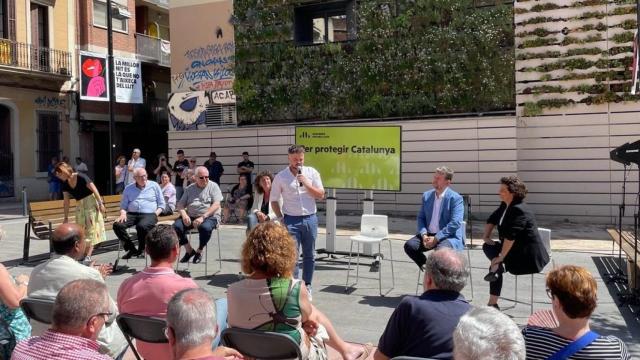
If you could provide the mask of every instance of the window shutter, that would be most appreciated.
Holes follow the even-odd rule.
[[[13,41],[16,41],[16,11],[15,0],[7,0],[7,9],[8,31],[8,38]]]

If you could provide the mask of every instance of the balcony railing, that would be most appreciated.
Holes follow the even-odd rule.
[[[71,76],[71,54],[66,51],[52,49],[44,47],[39,47],[6,39],[0,39],[0,65],[9,66],[24,69],[68,76]]]
[[[136,33],[136,52],[139,59],[143,61],[154,62],[164,66],[170,67],[170,42],[165,40],[138,33]]]

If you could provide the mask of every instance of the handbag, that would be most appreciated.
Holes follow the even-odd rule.
[[[570,343],[550,356],[547,360],[559,360],[566,359],[586,347],[599,337],[600,335],[592,331],[589,331],[583,335],[579,338]]]

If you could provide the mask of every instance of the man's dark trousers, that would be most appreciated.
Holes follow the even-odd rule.
[[[113,225],[113,230],[116,235],[124,244],[124,251],[135,250],[135,246],[132,241],[126,229],[135,225],[138,239],[138,252],[143,252],[145,248],[145,241],[147,233],[155,226],[158,220],[155,213],[127,213],[127,219],[124,223],[114,222]]]

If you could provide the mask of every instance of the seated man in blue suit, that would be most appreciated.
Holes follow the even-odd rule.
[[[417,219],[417,234],[405,243],[404,249],[408,256],[422,269],[426,259],[424,252],[436,248],[447,247],[462,251],[464,247],[464,229],[462,225],[464,209],[462,196],[449,187],[454,171],[445,166],[436,168],[432,181],[433,189],[422,193],[422,204]]]

